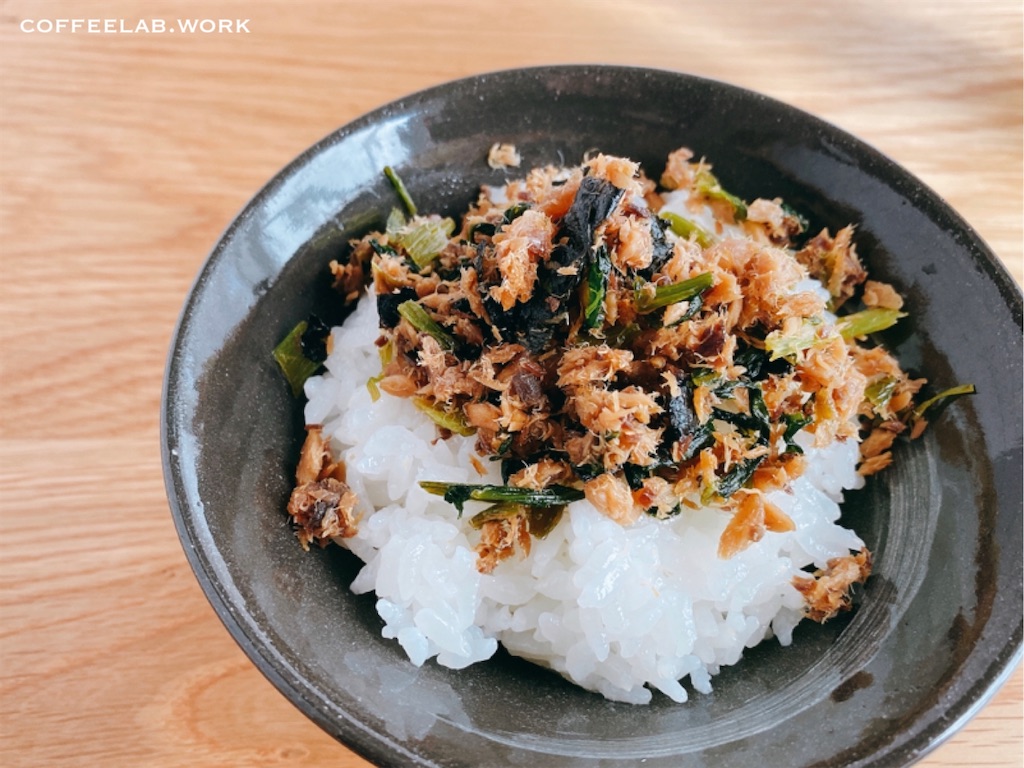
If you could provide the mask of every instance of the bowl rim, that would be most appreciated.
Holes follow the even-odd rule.
[[[167,498],[179,541],[197,581],[221,622],[249,659],[286,699],[328,734],[368,760],[384,765],[397,759],[419,765],[438,765],[406,749],[399,740],[369,727],[321,694],[284,659],[267,637],[255,634],[230,599],[235,587],[224,582],[204,549],[194,521],[203,514],[189,503],[176,446],[180,444],[181,432],[176,412],[181,390],[188,380],[182,369],[182,349],[204,286],[244,220],[289,179],[329,147],[395,113],[407,111],[450,90],[511,78],[551,76],[593,77],[596,73],[613,77],[636,76],[688,81],[698,87],[723,90],[748,100],[762,102],[854,144],[864,154],[890,174],[922,191],[931,206],[973,241],[979,254],[974,262],[989,274],[1020,326],[1024,293],[1005,265],[972,226],[930,186],[870,144],[817,115],[768,95],[721,80],[667,68],[595,63],[573,63],[494,69],[441,82],[380,104],[327,133],[284,165],[243,204],[218,237],[193,279],[173,329],[166,357],[160,404],[161,459]],[[903,747],[900,764],[915,762],[943,743],[981,710],[1014,672],[1024,657],[1021,626],[993,665],[1000,664],[998,674],[983,683],[985,688],[973,698],[965,696],[955,702],[963,707],[954,719],[928,727]]]

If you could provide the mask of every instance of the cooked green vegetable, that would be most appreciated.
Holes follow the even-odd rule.
[[[676,235],[685,239],[689,239],[693,238],[697,244],[704,248],[710,246],[714,241],[714,237],[706,230],[694,222],[675,213],[671,212],[660,212],[659,217],[667,222],[670,228]]]
[[[635,297],[638,312],[645,314],[660,308],[699,296],[713,284],[713,276],[711,272],[706,272],[677,283],[655,286],[652,292],[650,283],[643,284],[636,292]]]
[[[393,186],[398,196],[402,202],[410,216],[417,216],[417,208],[406,188],[403,181],[394,170],[389,166],[384,166],[384,173]]]
[[[526,517],[529,533],[536,538],[543,538],[554,528],[564,511],[564,506],[541,507],[510,503],[498,503],[473,516],[469,522],[472,527],[478,530],[487,522],[505,519],[522,515]]]
[[[837,322],[837,328],[844,339],[848,340],[861,337],[884,330],[894,325],[901,318],[906,316],[906,314],[893,309],[874,307],[839,318]]]
[[[455,222],[450,217],[438,220],[424,220],[416,221],[408,225],[399,232],[396,237],[396,242],[403,247],[406,253],[419,269],[423,269],[434,261],[447,244],[455,228]]]
[[[303,320],[297,324],[281,342],[273,350],[273,356],[289,384],[293,395],[297,397],[302,394],[305,381],[319,370],[322,364],[322,360],[312,359],[304,348],[302,340],[309,328],[309,321]]]
[[[584,287],[584,324],[586,328],[591,329],[599,328],[604,320],[604,301],[607,289],[607,282],[611,267],[611,261],[606,248],[602,245],[593,252],[589,264],[586,281]]]
[[[461,436],[469,436],[475,434],[475,428],[468,424],[460,411],[448,411],[433,404],[429,399],[422,397],[412,397],[412,401],[415,406],[439,426]]]
[[[865,390],[865,397],[869,401],[876,412],[883,411],[888,404],[899,382],[899,378],[892,376],[880,376],[868,384]]]
[[[723,189],[719,181],[715,175],[705,168],[700,168],[696,173],[694,179],[694,189],[703,196],[711,200],[718,200],[726,202],[733,208],[735,220],[740,221],[746,218],[747,210],[746,202]]]
[[[429,493],[441,496],[456,507],[461,516],[465,503],[470,500],[520,504],[537,507],[547,507],[565,504],[584,498],[583,491],[572,487],[555,485],[542,489],[533,489],[510,486],[462,484],[432,481],[420,481],[420,486]]]
[[[929,412],[936,413],[951,401],[959,397],[976,393],[976,388],[974,384],[967,384],[952,387],[942,391],[917,405],[910,413],[910,424],[918,422]]]
[[[417,330],[426,333],[435,339],[443,349],[451,351],[455,348],[454,340],[441,325],[437,323],[420,303],[414,300],[407,300],[398,306],[398,314],[405,319]]]
[[[765,349],[769,354],[769,360],[787,359],[792,360],[799,352],[812,347],[819,341],[818,330],[822,325],[817,318],[805,318],[795,332],[787,334],[779,330],[773,331],[767,335],[764,341]]]
[[[414,219],[409,222],[398,208],[393,208],[388,217],[385,230],[391,242],[401,247],[414,265],[414,271],[418,272],[431,264],[446,246],[456,226],[452,218],[434,219]],[[371,245],[377,253],[388,252],[394,254],[398,252],[393,248],[371,241]]]
[[[372,402],[376,402],[380,396],[379,384],[383,379],[385,375],[384,370],[391,361],[394,353],[394,345],[392,340],[388,339],[386,343],[379,348],[379,355],[381,363],[381,372],[377,375],[368,379],[366,385],[371,397]]]

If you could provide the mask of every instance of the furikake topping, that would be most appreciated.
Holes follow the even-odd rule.
[[[394,208],[384,229],[353,242],[347,261],[331,263],[336,283],[350,301],[357,297],[359,281],[369,279],[380,317],[381,372],[367,383],[373,396],[408,397],[438,425],[439,435],[475,435],[478,455],[500,461],[505,486],[420,482],[429,493],[441,495],[459,510],[472,501],[494,504],[471,518],[474,526],[521,540],[555,525],[565,505],[584,497],[610,517],[626,525],[645,513],[663,519],[706,504],[763,516],[768,530],[787,530],[793,523],[761,497],[787,485],[804,471],[806,446],[861,440],[861,473],[875,473],[891,461],[891,447],[900,434],[916,435],[937,408],[974,387],[951,388],[916,406],[913,399],[925,382],[908,376],[887,351],[866,341],[907,316],[893,288],[869,279],[853,243],[853,227],[809,236],[807,219],[777,199],[746,200],[725,188],[708,164],[682,149],[670,155],[659,184],[647,179],[635,162],[599,154],[575,168],[540,167],[498,191],[485,188],[461,220],[421,215],[394,170],[385,169],[405,210]],[[283,341],[279,359],[295,381],[310,371],[294,334]],[[736,525],[719,551],[730,555],[758,537]]]

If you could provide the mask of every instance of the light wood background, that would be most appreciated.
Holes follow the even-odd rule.
[[[121,1],[89,2],[3,0],[0,6],[0,222],[0,764],[7,766],[181,766],[366,765],[301,716],[251,665],[221,626],[190,572],[170,519],[161,473],[158,419],[161,380],[172,329],[191,282],[220,233],[243,204],[274,172],[313,142],[356,116],[414,90],[471,73],[522,65],[575,62],[627,63],[683,70],[759,90],[823,117],[881,149],[937,190],[978,230],[1020,282],[1022,275],[1022,12],[1020,0],[756,0],[517,0],[499,3],[413,0],[342,2]],[[922,761],[926,767],[1022,765],[1022,674],[1019,670],[967,728]],[[247,34],[24,33],[24,19],[138,19],[249,18]]]

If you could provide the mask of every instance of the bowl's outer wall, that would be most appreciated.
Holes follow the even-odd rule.
[[[674,73],[614,67],[552,67],[487,75],[435,88],[382,108],[331,135],[298,158],[257,195],[225,233],[195,283],[172,347],[165,390],[164,445],[169,498],[186,552],[210,600],[239,643],[274,684],[324,729],[378,763],[441,765],[612,765],[647,758],[646,765],[903,765],[921,756],[977,709],[1019,658],[1021,634],[1022,343],[1020,291],[976,235],[931,191],[875,151],[824,122],[751,92]],[[853,617],[799,629],[792,648],[766,643],[716,679],[714,693],[679,706],[659,696],[646,708],[608,702],[507,655],[463,671],[411,666],[396,643],[382,640],[372,596],[354,597],[347,588],[359,567],[353,556],[337,548],[306,553],[295,542],[283,513],[302,436],[302,404],[289,395],[269,352],[310,311],[339,322],[326,268],[351,238],[381,225],[396,199],[380,169],[395,166],[422,210],[458,216],[484,183],[499,184],[514,174],[490,169],[484,158],[495,140],[516,143],[527,166],[577,162],[589,149],[630,156],[656,177],[670,151],[684,145],[709,158],[723,183],[742,198],[781,197],[809,216],[815,228],[856,224],[858,249],[875,277],[890,281],[906,295],[908,316],[888,339],[908,368],[931,379],[933,389],[974,381],[980,394],[947,410],[921,441],[900,448],[899,467],[850,497],[844,516],[876,552],[876,570]]]

